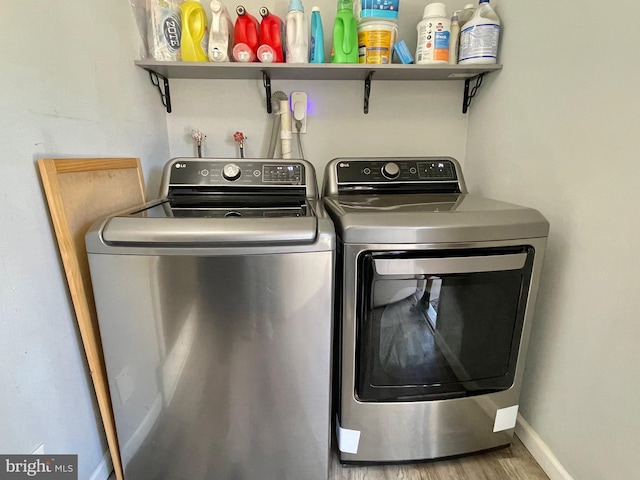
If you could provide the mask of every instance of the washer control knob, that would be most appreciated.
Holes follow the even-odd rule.
[[[400,173],[400,169],[398,165],[394,162],[390,162],[385,164],[382,168],[382,172],[383,176],[389,179],[394,179],[398,177]]]
[[[222,175],[226,180],[233,181],[239,178],[241,174],[241,170],[239,166],[235,164],[228,164],[223,167]]]

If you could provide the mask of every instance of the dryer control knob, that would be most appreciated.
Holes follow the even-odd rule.
[[[239,166],[235,164],[228,164],[223,167],[222,175],[226,180],[233,181],[239,178],[241,174],[241,170]]]
[[[400,173],[400,169],[398,165],[396,163],[390,162],[385,164],[382,168],[382,172],[383,176],[389,179],[394,179],[398,177]]]

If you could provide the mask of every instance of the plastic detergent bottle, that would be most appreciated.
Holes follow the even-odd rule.
[[[277,16],[271,13],[268,8],[263,6],[259,11],[262,18],[260,25],[259,32],[260,46],[257,51],[258,60],[264,63],[284,63],[284,52],[282,40],[284,36],[284,26],[282,20]]]
[[[491,6],[489,0],[480,0],[479,5],[475,12],[473,17],[464,26],[461,30],[459,64],[495,64],[497,59],[499,36],[501,23],[499,18]]]
[[[464,25],[466,23],[472,18],[475,12],[475,6],[472,4],[466,4],[461,12],[459,16],[459,24],[461,29]]]
[[[208,57],[203,46],[203,41],[206,46],[207,36],[207,17],[203,7],[199,1],[193,0],[187,0],[180,6],[182,29],[181,43],[182,57],[182,61],[193,62],[199,62],[208,61]]]
[[[451,64],[457,64],[458,60],[458,49],[460,33],[459,18],[460,11],[455,11],[451,19],[450,34],[449,54],[448,63]]]
[[[247,12],[243,5],[239,5],[236,9],[237,17],[234,28],[234,41],[233,56],[236,62],[252,62],[256,60],[256,56],[259,43],[258,28],[259,28],[257,19]]]
[[[311,63],[324,63],[325,58],[324,53],[324,40],[321,16],[319,7],[315,6],[312,8],[311,21],[310,52],[309,61]]]
[[[353,13],[353,5],[352,0],[339,0],[337,5],[338,11],[334,23],[331,63],[359,63],[358,46],[358,28],[356,19]]]
[[[301,0],[290,0],[289,7],[289,11],[286,17],[286,63],[308,63],[309,55],[309,31],[307,21],[304,13],[304,9]]]
[[[433,3],[427,5],[424,10],[423,20],[417,24],[418,36],[416,55],[416,64],[442,63],[447,63],[449,56],[450,32],[450,20],[446,14],[446,8],[444,3]]]
[[[210,61],[215,62],[229,62],[231,55],[231,34],[233,27],[227,8],[219,0],[212,0],[210,4],[212,19],[209,31],[209,40],[207,53]]]

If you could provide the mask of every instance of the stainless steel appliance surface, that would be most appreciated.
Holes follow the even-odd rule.
[[[328,476],[330,431],[331,347],[335,235],[332,223],[319,202],[313,166],[303,160],[217,159],[177,158],[165,165],[160,199],[97,222],[87,234],[86,242],[117,432],[126,480],[227,480],[298,479],[325,480]]]
[[[338,248],[336,283],[336,431],[342,463],[401,462],[448,457],[509,445],[514,431],[529,335],[549,227],[547,220],[536,210],[468,194],[459,163],[448,156],[415,158],[341,158],[331,161],[326,168],[323,202],[336,227]]]

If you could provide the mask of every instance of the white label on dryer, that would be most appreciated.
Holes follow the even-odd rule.
[[[336,432],[338,447],[341,452],[346,453],[357,454],[361,432],[357,430],[346,429],[341,427],[338,419],[336,415]]]
[[[510,407],[499,409],[497,410],[494,425],[493,432],[497,432],[514,428],[516,424],[518,409],[519,405],[515,405]]]

